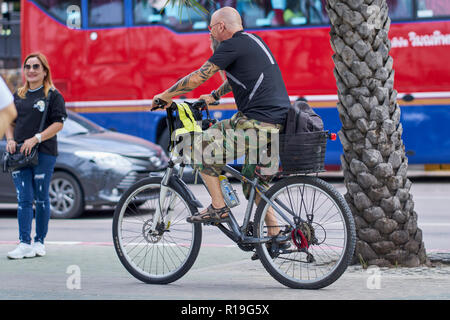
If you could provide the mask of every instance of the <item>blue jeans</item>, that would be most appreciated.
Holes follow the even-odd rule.
[[[39,152],[39,164],[34,167],[28,167],[12,172],[12,176],[16,189],[18,204],[18,213],[19,235],[20,242],[24,243],[31,244],[31,232],[33,217],[33,201],[35,201],[36,215],[36,234],[34,241],[43,243],[48,231],[48,227],[50,216],[50,211],[49,188],[56,160],[56,156],[51,155]]]

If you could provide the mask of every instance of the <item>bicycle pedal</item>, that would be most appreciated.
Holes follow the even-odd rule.
[[[222,222],[214,221],[209,221],[207,222],[201,222],[203,225],[208,226],[217,226]]]
[[[255,251],[251,258],[252,261],[259,260],[259,257],[257,253]]]

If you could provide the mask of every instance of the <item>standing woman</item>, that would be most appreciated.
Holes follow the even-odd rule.
[[[38,150],[39,162],[37,166],[23,168],[11,173],[16,188],[18,203],[19,246],[7,255],[9,259],[21,259],[25,257],[44,256],[45,252],[44,239],[47,234],[50,215],[49,187],[57,155],[57,140],[56,135],[63,127],[63,123],[67,116],[63,97],[54,87],[48,62],[45,56],[40,53],[33,53],[26,57],[23,66],[25,81],[24,86],[20,87],[14,95],[14,101],[18,114],[16,121],[6,130],[7,144],[7,151],[11,153],[15,152],[18,144],[23,143],[19,151],[27,156],[33,147],[39,143]],[[35,201],[36,215],[36,235],[32,246],[31,242],[31,232],[33,217],[33,201]],[[46,119],[44,124],[43,131],[39,133],[39,128],[44,112],[44,105],[48,108]]]

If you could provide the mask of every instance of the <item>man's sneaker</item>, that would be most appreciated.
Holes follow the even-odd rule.
[[[33,245],[33,249],[34,249],[37,256],[45,256],[46,252],[45,249],[45,245],[40,242],[34,242]]]
[[[12,251],[8,252],[7,257],[11,259],[31,258],[36,256],[35,250],[33,248],[30,244],[22,243],[20,243],[17,248]]]

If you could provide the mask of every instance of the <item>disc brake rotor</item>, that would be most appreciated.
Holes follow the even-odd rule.
[[[153,222],[150,218],[150,220],[145,221],[142,228],[142,233],[145,240],[150,243],[156,243],[160,241],[162,237],[163,232],[160,232],[158,226],[157,226],[155,231],[152,231],[151,228]]]

